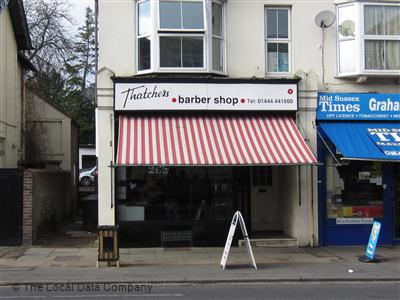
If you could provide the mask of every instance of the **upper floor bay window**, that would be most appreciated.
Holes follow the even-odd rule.
[[[290,29],[290,12],[289,8],[285,8],[267,7],[265,10],[265,40],[266,62],[266,74],[286,74],[290,72],[290,50],[291,46]]]
[[[369,75],[389,75],[400,76],[400,5],[393,3],[388,4],[376,3],[358,3],[345,4],[337,7],[338,21],[337,33],[338,41],[338,76]]]
[[[224,55],[225,51],[224,28],[224,17],[223,2],[217,1],[189,0],[158,0],[154,1],[145,0],[137,2],[137,58],[138,72],[219,72],[224,73]]]

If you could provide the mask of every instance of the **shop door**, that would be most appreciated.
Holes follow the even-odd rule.
[[[251,227],[252,231],[276,231],[279,229],[277,200],[275,202],[273,187],[272,168],[270,167],[260,166],[262,167],[251,167],[251,203],[250,207],[251,213]]]
[[[395,166],[394,171],[394,180],[393,184],[394,184],[393,188],[394,196],[394,237],[396,238],[400,238],[400,166]]]

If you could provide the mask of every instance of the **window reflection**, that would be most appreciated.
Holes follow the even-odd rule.
[[[118,169],[117,176],[118,215],[120,221],[146,221],[157,220],[176,221],[185,220],[195,222],[205,220],[230,220],[234,211],[233,206],[234,202],[232,168],[228,167],[214,168],[204,168],[194,167],[190,168],[178,167],[153,166],[151,167],[130,167]]]
[[[378,162],[359,162],[353,161],[346,165],[334,166],[332,158],[328,156],[326,168],[327,196],[327,217],[331,219],[340,218],[383,218],[383,184],[382,179],[383,175],[382,164]]]

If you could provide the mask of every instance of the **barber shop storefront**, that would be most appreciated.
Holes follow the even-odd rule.
[[[297,96],[297,80],[271,80],[128,78],[114,77],[115,161],[111,163],[115,170],[116,224],[119,224],[120,240],[132,246],[163,246],[172,245],[211,246],[224,244],[231,219],[236,210],[240,210],[251,233],[262,238],[271,234],[292,235],[287,228],[294,228],[293,220],[284,214],[286,210],[295,210],[290,206],[299,203],[293,199],[300,190],[312,187],[311,182],[300,187],[301,177],[300,167],[308,169],[317,161],[296,126]]]
[[[319,93],[317,116],[318,128],[318,161],[322,162],[318,172],[319,182],[319,238],[323,245],[354,245],[367,243],[373,221],[376,220],[382,223],[382,227],[379,239],[379,244],[389,244],[398,243],[400,236],[400,99],[399,94],[345,94]]]

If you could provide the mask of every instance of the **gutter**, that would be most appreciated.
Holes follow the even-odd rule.
[[[10,0],[9,7],[9,11],[16,41],[17,42],[18,50],[31,50],[33,49],[30,37],[29,32],[28,26],[22,0]]]

